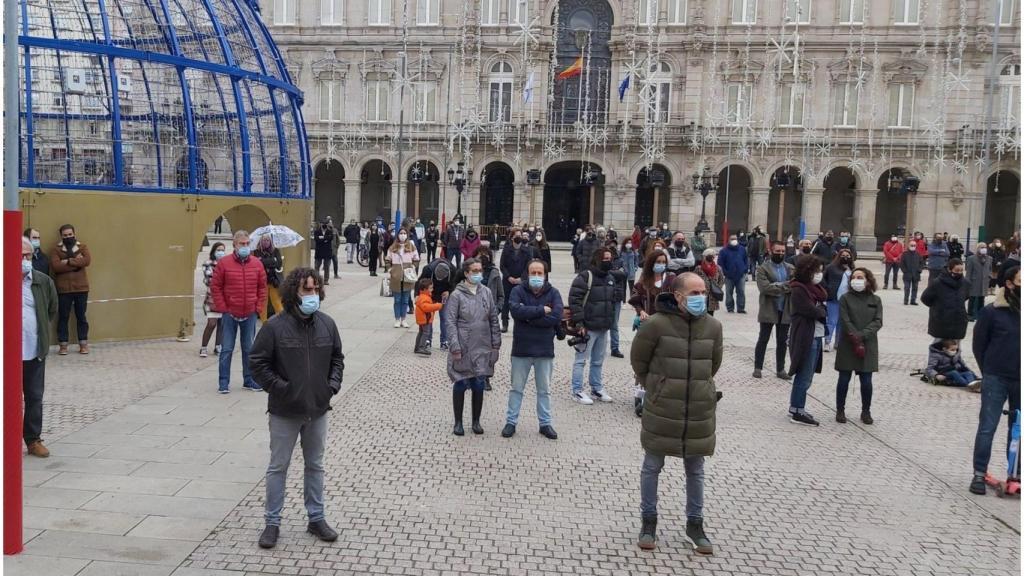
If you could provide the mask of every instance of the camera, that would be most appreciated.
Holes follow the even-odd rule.
[[[571,337],[567,339],[567,345],[574,347],[577,351],[581,352],[586,349],[587,343],[589,342],[590,338],[589,334],[578,334]]]

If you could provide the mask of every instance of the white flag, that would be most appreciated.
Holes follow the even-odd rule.
[[[524,86],[523,91],[523,99],[524,103],[530,103],[532,102],[534,86],[534,72],[531,72]]]

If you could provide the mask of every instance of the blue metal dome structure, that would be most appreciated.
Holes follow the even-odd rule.
[[[20,0],[19,45],[24,87],[20,104],[20,179],[22,187],[300,198],[310,197],[309,155],[301,110],[302,93],[294,86],[276,46],[260,18],[255,0]]]

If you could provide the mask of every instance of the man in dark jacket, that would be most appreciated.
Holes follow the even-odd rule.
[[[741,314],[745,314],[745,296],[744,281],[748,272],[747,253],[745,247],[740,246],[737,235],[730,236],[728,245],[719,252],[718,263],[726,279],[725,286],[725,300],[727,312],[731,313],[735,310]]]
[[[360,229],[353,218],[346,227],[343,233],[346,243],[346,249],[347,263],[351,264],[356,255],[360,239]]]
[[[429,226],[426,231],[426,244],[428,260],[432,261],[436,258],[439,235],[435,222],[431,221]]]
[[[579,271],[583,271],[590,265],[595,249],[602,245],[597,236],[593,226],[587,225],[584,234],[578,241],[574,249],[573,255],[579,263]]]
[[[921,302],[930,308],[929,313],[928,334],[937,339],[962,340],[966,335],[968,323],[966,307],[969,291],[967,282],[964,278],[964,264],[955,258],[947,261],[947,268],[934,283],[930,284],[921,295]]]
[[[453,219],[448,225],[445,235],[445,242],[446,256],[448,260],[454,259],[456,268],[461,268],[461,264],[463,257],[460,246],[464,236],[464,232],[461,227],[460,223],[457,219]]]
[[[758,340],[755,347],[755,366],[753,377],[762,378],[762,370],[768,342],[774,329],[776,336],[776,373],[779,378],[789,381],[790,377],[785,368],[785,361],[790,318],[789,306],[790,292],[789,282],[794,276],[795,267],[784,262],[785,246],[781,241],[772,241],[770,258],[758,266],[755,274],[757,287],[760,294],[759,300],[758,321],[760,325]]]
[[[510,235],[510,244],[502,251],[499,266],[502,277],[502,283],[505,294],[510,294],[514,287],[522,284],[526,276],[528,263],[533,259],[533,251],[518,229],[512,228]],[[501,317],[501,330],[504,334],[508,330],[510,301],[507,297],[500,311]]]
[[[656,543],[658,481],[666,456],[683,458],[686,474],[686,533],[700,554],[713,554],[713,548],[703,529],[703,498],[704,458],[713,455],[715,447],[716,407],[718,396],[713,379],[721,365],[723,357],[723,336],[721,323],[706,313],[707,291],[704,279],[693,273],[684,273],[673,280],[672,292],[658,295],[656,313],[640,326],[631,349],[631,364],[638,381],[646,390],[643,404],[641,442],[645,452],[640,481],[642,526],[638,544],[641,549],[655,549]]]
[[[986,490],[986,479],[993,440],[1005,402],[1009,403],[1007,450],[1009,456],[1010,437],[1016,413],[1020,408],[1020,333],[1021,327],[1020,304],[1021,276],[1019,267],[1007,272],[1004,285],[997,290],[995,302],[983,308],[978,316],[973,335],[973,351],[976,361],[982,372],[982,394],[979,424],[975,440],[973,463],[974,476],[970,485],[970,492],[983,495]],[[1011,478],[1016,481],[1019,492],[1020,470],[1018,459],[1018,466]]]
[[[834,235],[833,231],[829,230],[813,245],[811,253],[817,257],[826,267],[833,260],[835,247],[834,246]]]
[[[325,221],[315,228],[313,233],[315,250],[314,254],[315,260],[315,269],[319,274],[322,264],[323,268],[323,276],[325,285],[329,284],[330,270],[330,266],[333,255],[334,233],[333,228]]]
[[[324,476],[323,460],[328,424],[326,414],[331,408],[329,399],[340,391],[344,367],[341,339],[334,319],[318,310],[324,294],[319,274],[310,268],[297,268],[290,273],[280,289],[285,313],[276,315],[263,326],[253,348],[251,363],[255,380],[268,394],[269,429],[271,457],[266,476],[265,527],[259,539],[260,548],[273,548],[277,542],[285,496],[287,471],[296,442],[300,437],[305,465],[304,497],[309,519],[307,531],[324,541],[333,542],[339,535],[326,523],[323,504]]]
[[[39,231],[33,228],[27,228],[24,232],[24,237],[29,240],[33,250],[32,263],[34,269],[48,276],[50,275],[49,258],[41,249],[41,235]]]
[[[249,236],[245,230],[237,230],[233,236],[234,253],[219,260],[210,283],[210,289],[214,305],[214,311],[223,313],[220,322],[222,329],[222,348],[219,357],[219,394],[229,394],[230,369],[236,338],[240,332],[240,344],[242,352],[243,387],[253,390],[260,390],[250,373],[250,351],[256,330],[257,317],[262,314],[267,302],[267,275],[261,260],[250,255]]]
[[[572,397],[576,402],[586,405],[594,404],[592,397],[583,390],[583,374],[588,357],[590,361],[589,383],[594,395],[603,402],[611,402],[612,398],[604,390],[602,379],[602,367],[608,348],[608,335],[614,319],[616,303],[621,301],[616,275],[612,270],[613,255],[606,247],[595,248],[589,268],[576,276],[570,289],[569,300],[572,322],[580,331],[580,338],[587,338],[575,346],[576,352],[572,376]]]
[[[430,278],[432,282],[432,300],[436,303],[447,304],[447,300],[451,292],[458,284],[461,279],[453,268],[449,258],[436,258],[421,270],[420,279]],[[446,323],[442,321],[440,325],[440,349],[447,350],[449,342],[447,336]],[[440,318],[444,318],[444,307],[438,314]]]
[[[950,253],[948,245],[941,234],[936,234],[931,242],[927,247],[927,260],[926,262],[929,273],[928,284],[930,286],[942,276],[944,270],[950,258]]]
[[[686,242],[685,233],[678,231],[673,235],[672,244],[668,246],[667,250],[669,261],[667,266],[669,271],[677,275],[687,271],[692,271],[696,263],[696,259],[690,247]]]
[[[921,275],[922,267],[922,259],[917,249],[916,241],[912,240],[908,245],[908,249],[901,254],[900,261],[900,271],[903,273],[904,281],[903,287],[904,291],[904,305],[917,305],[918,287]]]
[[[549,389],[553,371],[554,343],[557,328],[563,315],[563,303],[559,292],[546,281],[546,263],[541,260],[534,259],[529,263],[527,282],[516,286],[509,297],[511,314],[514,321],[511,367],[511,381],[505,426],[500,434],[507,438],[515,434],[524,391],[532,367],[537,389],[537,403],[536,408],[541,434],[550,439],[557,439],[557,434],[552,426]]]
[[[49,451],[41,440],[46,357],[50,346],[51,320],[57,313],[58,296],[53,281],[45,274],[34,269],[32,262],[35,248],[29,240],[22,238],[22,343],[24,409],[23,434],[28,454],[44,458],[49,456]]]
[[[759,226],[755,226],[748,238],[747,244],[748,264],[748,270],[752,277],[756,274],[756,269],[764,260],[769,248],[767,240],[767,236]]]

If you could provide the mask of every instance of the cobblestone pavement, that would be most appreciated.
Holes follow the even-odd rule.
[[[658,551],[642,553],[634,543],[638,531],[639,421],[631,412],[632,377],[627,360],[607,358],[604,379],[615,403],[581,407],[569,400],[570,349],[558,342],[552,401],[558,441],[548,441],[537,433],[532,391],[527,393],[516,437],[501,439],[509,376],[509,334],[484,409],[485,436],[451,436],[451,394],[442,352],[425,359],[412,355],[414,331],[404,332],[350,391],[336,398],[331,418],[326,475],[328,519],[342,534],[335,544],[321,544],[306,533],[301,497],[301,451],[293,459],[281,541],[271,552],[254,545],[263,523],[263,482],[255,486],[181,565],[200,574],[363,574],[868,574],[872,575],[1005,574],[1020,569],[1020,502],[966,493],[979,397],[961,390],[933,387],[907,375],[925,361],[927,308],[901,306],[901,294],[886,290],[881,369],[875,379],[874,426],[834,423],[835,377],[828,354],[824,373],[815,378],[808,407],[823,423],[818,430],[795,426],[785,417],[790,385],[771,376],[757,381],[750,376],[756,331],[756,288],[748,283],[749,315],[718,314],[726,329],[726,360],[715,381],[725,395],[718,408],[718,448],[706,467],[705,517],[707,529],[717,548],[713,558],[695,555],[684,536],[682,463],[670,459],[662,476]],[[390,301],[378,297],[356,306],[331,307],[345,335],[347,316],[359,312],[363,328],[374,314],[379,331],[388,331]],[[1002,429],[995,442],[992,471],[1002,473]],[[374,280],[359,276],[348,283],[369,293]],[[855,385],[847,409],[855,415],[861,402]],[[568,255],[556,254],[555,270],[567,270]],[[556,272],[553,280],[566,289],[570,275]],[[265,428],[253,436],[253,442],[266,442]],[[627,357],[630,332],[622,331]]]

